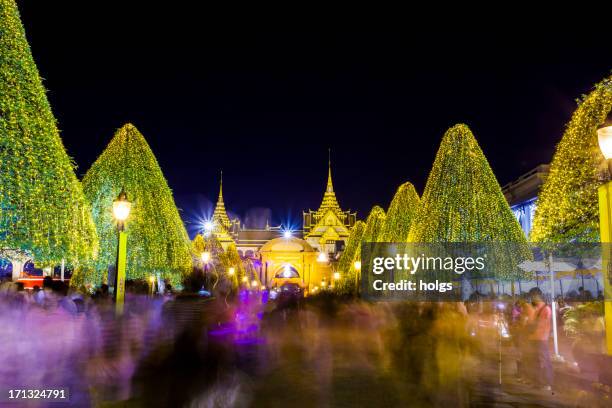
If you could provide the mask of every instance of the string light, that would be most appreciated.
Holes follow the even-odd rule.
[[[406,242],[408,237],[414,216],[420,205],[420,199],[414,187],[410,182],[406,182],[399,187],[394,196],[388,209],[383,229],[377,242]]]
[[[28,257],[32,257],[39,268],[57,265],[64,259],[74,267],[87,264],[94,258],[98,247],[98,240],[89,205],[83,194],[82,188],[75,174],[75,165],[64,149],[47,96],[29,47],[15,1],[2,1],[2,18],[0,22],[2,63],[0,79],[0,94],[2,141],[0,152],[0,172],[2,179],[0,186],[0,247]]]
[[[516,278],[516,266],[521,256],[530,256],[526,238],[508,204],[488,162],[470,129],[465,124],[458,124],[448,130],[443,137],[428,179],[421,201],[421,205],[415,215],[408,238],[408,242],[419,243],[454,242],[503,243],[510,242],[524,244],[520,255],[513,250],[497,255],[500,263],[514,266],[506,268],[498,267],[494,269],[506,275],[498,277]]]

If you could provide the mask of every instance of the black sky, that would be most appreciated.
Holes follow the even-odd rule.
[[[249,208],[271,208],[273,223],[291,222],[299,228],[302,209],[318,207],[326,182],[327,148],[331,146],[335,188],[342,207],[357,210],[363,219],[373,204],[387,206],[398,184],[411,180],[421,194],[443,131],[459,121],[470,125],[502,185],[541,163],[549,162],[565,125],[575,107],[575,100],[612,70],[609,42],[573,38],[573,34],[528,34],[483,32],[320,32],[275,32],[237,26],[211,27],[198,11],[184,4],[174,10],[148,8],[149,13],[85,2],[79,8],[73,3],[28,1],[19,3],[29,42],[41,73],[68,152],[76,160],[81,177],[110,140],[116,128],[129,121],[140,129],[153,149],[187,222],[204,213],[217,196],[219,168],[224,170],[224,195],[227,208],[242,217]]]

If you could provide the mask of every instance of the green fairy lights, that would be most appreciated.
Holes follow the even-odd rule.
[[[16,255],[33,258],[38,266],[56,265],[64,259],[75,267],[95,256],[98,243],[94,224],[80,184],[75,174],[75,165],[65,151],[40,77],[29,47],[16,5],[13,0],[0,0],[0,174],[2,178],[0,185],[0,249],[4,256]]]
[[[421,243],[444,242],[527,242],[525,237],[505,198],[488,162],[468,126],[459,123],[448,130],[444,135],[438,151],[421,200],[421,205],[415,216],[408,239],[410,242]]]
[[[132,203],[132,210],[125,226],[128,232],[127,279],[145,279],[154,273],[160,273],[176,284],[180,281],[181,275],[191,270],[192,264],[190,243],[177,209],[171,192],[155,157],[143,136],[132,124],[127,124],[118,130],[106,148],[86,174],[83,180],[83,186],[86,197],[90,200],[100,242],[100,253],[97,264],[98,276],[89,277],[95,284],[100,282],[108,266],[115,263],[117,239],[117,228],[112,216],[112,204],[123,187]]]
[[[406,242],[416,212],[420,204],[420,199],[414,187],[410,182],[406,182],[399,187],[392,200],[386,215],[386,219],[381,233],[377,240],[380,242]]]
[[[588,242],[599,242],[598,186],[602,183],[599,180],[600,166],[605,162],[598,146],[596,131],[599,125],[603,124],[612,107],[612,75],[596,85],[591,93],[583,97],[573,115],[556,149],[550,168],[550,172],[538,195],[537,206],[530,237],[533,242],[567,242],[571,241]]]

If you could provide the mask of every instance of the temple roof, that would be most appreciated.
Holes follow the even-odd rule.
[[[331,170],[331,160],[328,163],[328,177],[326,189],[323,198],[322,202],[317,212],[320,214],[322,214],[331,209],[335,213],[339,215],[342,211],[338,203],[333,187],[332,175]]]
[[[222,186],[222,170],[221,175],[219,195],[213,215],[212,219],[215,224],[222,226],[226,229],[229,229],[231,225],[231,222],[227,214],[224,203],[223,199]]]

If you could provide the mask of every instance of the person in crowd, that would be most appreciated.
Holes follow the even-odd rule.
[[[549,391],[552,389],[553,379],[553,372],[549,346],[549,341],[551,326],[552,310],[543,300],[542,293],[538,288],[534,288],[531,292],[532,305],[534,309],[533,316],[529,321],[530,332],[529,337],[530,345],[533,355],[533,362],[532,373],[536,383],[540,384],[544,390]]]
[[[515,323],[513,326],[513,334],[514,344],[517,349],[519,357],[517,361],[517,378],[519,382],[527,382],[530,376],[527,368],[533,364],[529,364],[533,358],[529,348],[528,331],[528,325],[530,320],[533,319],[534,313],[534,309],[530,303],[524,298],[519,298],[513,310],[513,321],[515,317],[515,308],[518,312]]]

